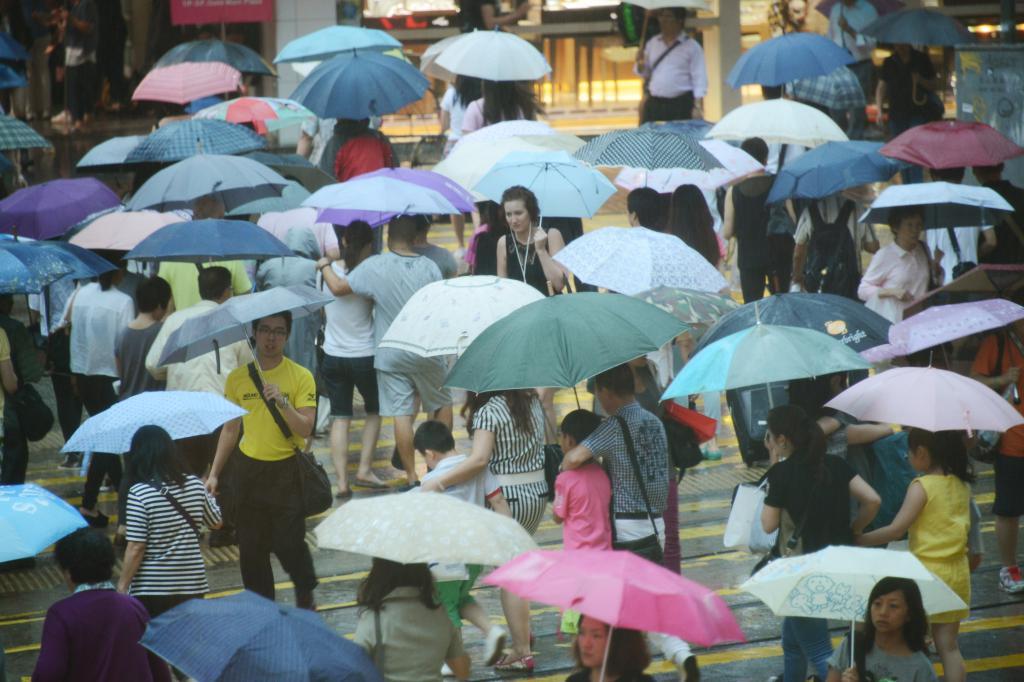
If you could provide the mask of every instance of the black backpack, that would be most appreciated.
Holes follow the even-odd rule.
[[[855,209],[855,204],[848,200],[843,203],[835,222],[826,223],[819,212],[817,205],[812,203],[807,209],[811,218],[813,229],[808,248],[808,254],[804,270],[804,287],[807,292],[834,294],[857,300],[857,291],[860,280],[857,249],[847,227],[848,220]]]

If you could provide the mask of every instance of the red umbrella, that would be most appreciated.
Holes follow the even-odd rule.
[[[1024,154],[1024,149],[987,124],[957,120],[943,120],[913,127],[891,140],[879,150],[882,155],[933,169],[998,165],[1008,159]]]

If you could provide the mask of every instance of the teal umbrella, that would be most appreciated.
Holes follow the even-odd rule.
[[[579,293],[551,297],[526,305],[490,326],[471,343],[449,373],[445,385],[477,392],[545,387],[571,387],[604,371],[658,349],[688,328],[671,315],[643,301],[619,294],[603,293]]]
[[[842,343],[822,332],[794,327],[758,324],[731,335],[709,345],[690,359],[662,396],[664,400],[702,393],[727,390],[795,379],[821,376],[838,372],[870,368],[870,363]]]

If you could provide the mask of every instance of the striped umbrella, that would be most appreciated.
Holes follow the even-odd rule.
[[[165,67],[152,69],[139,84],[132,96],[132,100],[160,101],[183,105],[206,96],[232,92],[238,89],[241,81],[241,73],[236,69],[226,64],[218,62],[185,62]]]
[[[0,116],[0,150],[8,150],[38,148],[52,148],[51,144],[31,127],[13,116]]]
[[[713,155],[701,146],[696,139],[684,135],[647,128],[614,131],[593,139],[575,152],[574,156],[581,161],[592,165],[609,166],[624,166],[651,170],[659,168],[676,168],[706,171],[722,166]]]
[[[193,115],[193,119],[207,119],[239,124],[246,123],[253,125],[257,133],[262,135],[293,125],[298,125],[307,119],[317,117],[314,113],[300,104],[289,99],[266,97],[241,97],[212,105],[199,111]]]
[[[246,127],[223,121],[211,120],[185,120],[170,123],[160,128],[143,139],[126,157],[126,163],[141,163],[146,162],[171,163],[191,157],[198,153],[217,154],[237,154],[266,148],[266,140]]]

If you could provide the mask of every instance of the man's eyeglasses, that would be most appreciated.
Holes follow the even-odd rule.
[[[256,332],[263,335],[272,336],[284,337],[288,335],[287,329],[283,327],[277,328],[272,328],[260,325],[262,326],[257,327]]]

